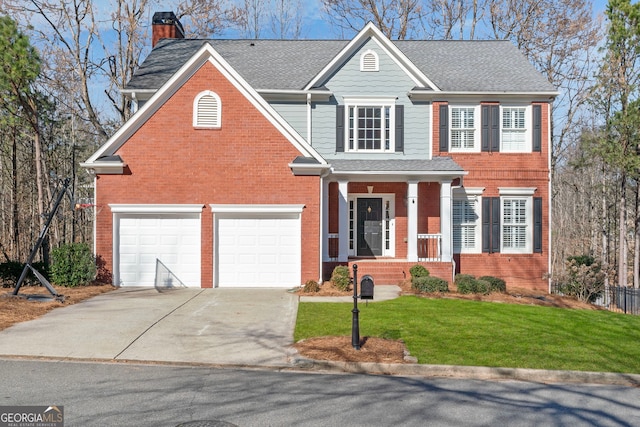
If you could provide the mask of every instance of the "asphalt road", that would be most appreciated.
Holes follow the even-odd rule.
[[[522,426],[640,426],[640,389],[619,386],[544,384],[510,381],[489,381],[403,377],[226,369],[185,366],[46,361],[0,359],[0,405],[64,405],[65,426],[176,426],[198,420],[211,422],[190,425],[217,425],[212,421],[223,421],[240,426],[485,426],[491,425]]]

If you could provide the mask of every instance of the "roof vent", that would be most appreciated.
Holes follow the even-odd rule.
[[[360,58],[360,71],[367,72],[374,72],[379,71],[379,63],[378,56],[373,50],[368,50],[362,54]]]

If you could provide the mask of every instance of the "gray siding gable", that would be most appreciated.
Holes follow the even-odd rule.
[[[325,81],[321,83],[334,94],[333,102],[316,104],[313,113],[313,128],[312,145],[326,160],[355,158],[359,159],[402,158],[425,159],[429,157],[430,149],[429,142],[430,124],[429,105],[425,103],[412,103],[407,94],[415,85],[414,81],[374,40],[368,40],[351,56],[346,60],[338,70]],[[363,97],[373,97],[396,98],[396,104],[404,105],[404,151],[396,153],[362,153],[336,152],[335,130],[336,122],[336,105],[345,103],[345,97]],[[369,50],[375,52],[379,60],[379,72],[360,72],[360,55]]]

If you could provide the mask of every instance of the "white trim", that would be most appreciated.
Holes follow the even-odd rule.
[[[201,213],[204,206],[203,204],[109,204],[112,213],[136,213],[140,214],[153,213]]]
[[[481,196],[485,189],[485,187],[455,187],[454,189],[453,187],[453,192],[454,196],[460,197],[475,196]]]
[[[501,194],[500,201],[500,249],[501,253],[514,254],[529,254],[533,253],[533,200],[531,195],[524,195],[520,193],[518,194],[509,194],[505,195]],[[513,224],[505,224],[504,217],[504,200],[525,200],[525,222],[524,226],[526,227],[525,242],[525,248],[505,248],[504,227]]]
[[[302,213],[305,206],[301,204],[293,205],[281,204],[283,205],[271,204],[210,204],[211,211],[215,213]]]
[[[395,109],[397,97],[363,96],[343,96],[345,114],[344,121],[345,125],[344,128],[345,152],[376,153],[395,153],[395,123],[396,119],[395,114]],[[361,107],[369,107],[381,109],[380,144],[380,149],[358,149],[358,139],[357,124],[359,123],[357,111]],[[354,109],[354,127],[353,148],[349,148],[350,140],[349,136],[350,128],[350,110]],[[389,110],[389,148],[385,149],[386,141],[386,137],[385,133],[386,127],[386,118],[384,113],[387,107]]]
[[[221,128],[222,107],[222,103],[220,98],[218,94],[210,90],[206,90],[201,92],[194,98],[193,107],[193,124],[194,128],[211,128],[216,129]],[[215,102],[215,116],[212,124],[201,124],[201,116],[202,108],[199,102],[205,97],[210,97],[214,98]]]
[[[500,197],[501,196],[533,196],[537,188],[535,187],[529,188],[521,187],[523,188],[513,187],[498,187]]]

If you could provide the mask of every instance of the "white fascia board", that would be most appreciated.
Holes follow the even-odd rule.
[[[321,175],[331,167],[327,164],[311,164],[289,163],[288,166],[292,171],[293,174],[297,176],[319,176]]]
[[[427,77],[371,22],[369,22],[314,78],[310,81],[304,89],[310,89],[316,86],[321,81],[338,69],[344,62],[348,58],[363,45],[367,38],[371,38],[375,42],[399,65],[416,84],[417,86],[428,87],[434,91],[440,90]]]
[[[310,95],[312,100],[323,101],[328,101],[334,93],[327,90],[287,90],[265,89],[257,89],[257,92],[268,101],[288,101],[292,100],[295,101],[306,102]]]
[[[88,163],[80,163],[80,167],[88,169],[91,174],[102,174],[121,175],[127,165],[123,162],[102,162],[98,161],[90,164]]]
[[[324,159],[270,106],[213,48],[208,42],[203,42],[203,45],[150,99],[102,146],[84,163],[89,167],[99,158],[105,155],[112,155],[148,120],[152,117],[155,112],[207,61],[211,63],[276,127],[302,155],[312,157],[322,163],[326,163]]]
[[[203,204],[109,204],[112,213],[130,213],[143,214],[166,213],[201,213],[204,206]]]
[[[214,213],[235,213],[239,214],[254,213],[302,213],[305,205],[301,204],[290,204],[292,205],[284,204],[280,205],[276,204],[210,204],[211,211]]]

